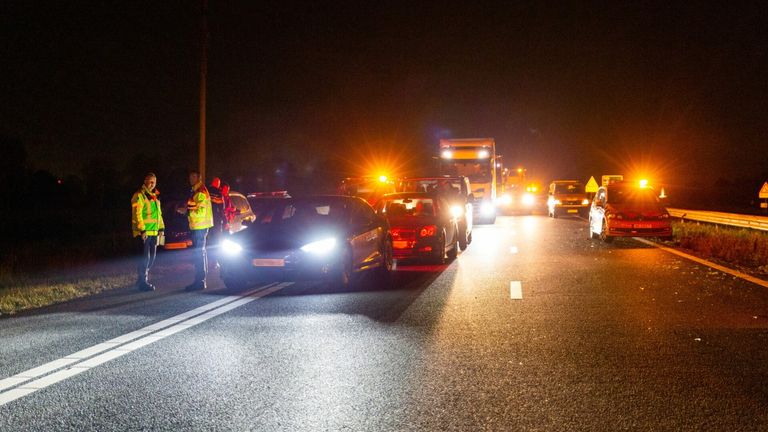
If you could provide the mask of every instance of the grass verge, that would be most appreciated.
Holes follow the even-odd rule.
[[[688,222],[674,221],[673,226],[673,231],[676,243],[681,247],[692,251],[697,255],[706,259],[714,259],[743,268],[759,274],[768,274],[768,235],[762,231]]]
[[[0,289],[0,314],[13,314],[23,310],[37,308],[63,302],[74,299],[99,293],[108,290],[127,286],[135,282],[135,275],[124,274],[108,276],[85,278],[69,281],[17,281],[10,283],[6,281]]]

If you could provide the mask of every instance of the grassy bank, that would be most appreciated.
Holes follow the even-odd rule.
[[[691,222],[674,222],[673,227],[675,240],[680,247],[693,251],[697,255],[707,259],[714,259],[759,273],[768,274],[768,234],[757,230],[735,228]]]
[[[71,280],[28,281],[18,280],[13,282],[6,279],[0,288],[0,314],[12,314],[24,310],[37,308],[99,293],[103,291],[128,286],[135,282],[135,275],[126,274],[84,278]]]

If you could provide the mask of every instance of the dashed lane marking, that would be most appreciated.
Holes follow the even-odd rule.
[[[20,373],[0,381],[0,406],[81,373],[114,359],[201,323],[291,285],[292,283],[271,284],[257,288],[242,296],[228,296],[222,299],[161,321],[138,330],[112,339]]]
[[[511,299],[516,300],[522,300],[523,296],[522,291],[521,281],[511,281],[510,284],[510,295]]]

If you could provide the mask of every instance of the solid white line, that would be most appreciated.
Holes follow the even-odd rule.
[[[280,283],[260,287],[248,293],[246,297],[238,296],[229,296],[225,298],[132,332],[82,350],[63,358],[55,360],[5,379],[0,380],[0,391],[20,384],[58,369],[80,362],[75,365],[22,385],[16,388],[0,394],[0,406],[29,394],[33,391],[43,388],[78,374],[128,353],[198,324],[291,285],[293,283]],[[187,321],[179,322],[179,317],[192,317],[197,315],[194,322]],[[87,360],[81,361],[88,356],[100,353],[101,354]],[[153,334],[147,329],[163,330]],[[134,342],[120,346],[124,342],[134,341]]]
[[[511,299],[516,300],[520,300],[523,298],[521,282],[519,281],[511,281],[510,284],[510,295]]]
[[[653,246],[668,252],[712,268],[720,271],[740,278],[766,288],[768,288],[768,281],[754,277],[745,273],[738,271],[686,253],[642,238],[633,237],[633,239],[645,244]]]

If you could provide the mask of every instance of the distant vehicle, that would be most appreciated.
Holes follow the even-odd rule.
[[[165,224],[165,243],[162,247],[167,250],[184,249],[188,248],[192,246],[192,240],[190,235],[188,218],[186,214],[181,214],[176,210],[187,207],[186,200],[171,200],[163,204],[163,216]],[[235,209],[232,221],[227,224],[225,232],[234,233],[244,229],[245,224],[255,219],[255,216],[248,201],[244,195],[238,192],[233,191],[228,194]],[[213,237],[209,235],[209,244]]]
[[[394,257],[398,259],[426,259],[434,263],[441,264],[445,262],[446,256],[450,259],[454,259],[457,255],[459,250],[459,236],[458,217],[451,212],[451,205],[444,196],[436,193],[416,192],[403,192],[395,194],[388,194],[381,198],[377,204],[377,212],[388,219],[393,245]]]
[[[664,240],[672,240],[672,230],[669,214],[664,206],[660,202],[655,191],[648,187],[641,187],[636,184],[628,182],[616,182],[606,186],[600,187],[593,200],[589,215],[589,238],[599,238],[606,242],[611,242],[616,237],[658,237]]]
[[[234,233],[240,231],[245,227],[244,223],[251,222],[255,219],[255,215],[253,212],[248,199],[241,193],[232,191],[229,194],[232,204],[235,209],[232,221],[228,222],[228,226],[226,228],[229,233]]]
[[[585,188],[583,184],[576,180],[556,180],[551,183],[549,187],[547,203],[548,209],[548,216],[556,218],[562,215],[569,215],[586,217],[589,211],[590,202],[585,192]]]
[[[187,204],[186,200],[170,200],[162,203],[163,213],[163,218],[165,226],[165,243],[162,247],[166,250],[185,249],[192,246],[192,242],[191,235],[189,231],[189,224],[187,214],[180,214],[176,211],[181,208],[186,208]]]
[[[437,193],[445,197],[451,206],[450,210],[453,216],[457,218],[458,222],[459,236],[459,246],[461,250],[465,250],[472,241],[472,236],[474,221],[474,205],[475,201],[468,178],[463,176],[443,176],[439,177],[430,177],[408,178],[402,179],[399,184],[398,192],[432,192]]]
[[[361,177],[352,177],[346,178],[340,182],[337,192],[341,195],[345,195],[359,197],[367,201],[371,206],[375,205],[379,198],[385,194],[396,192],[396,188],[395,181],[385,176],[363,176]]]
[[[497,210],[496,205],[497,190],[496,163],[497,158],[494,138],[480,138],[478,139],[441,139],[439,147],[440,174],[454,176],[464,176],[468,178],[475,201],[473,208],[475,224],[486,223],[491,224],[495,223]]]
[[[601,185],[603,186],[607,186],[611,184],[616,182],[620,182],[624,181],[623,175],[603,175],[601,179]]]
[[[354,284],[359,274],[368,271],[376,272],[379,282],[388,283],[393,263],[392,243],[386,218],[380,217],[363,199],[346,196],[311,196],[302,198],[270,199],[267,205],[260,210],[254,222],[248,224],[248,228],[224,239],[221,244],[221,277],[228,288],[244,288],[254,281],[265,279],[290,280],[322,280],[336,286],[347,287]]]

